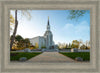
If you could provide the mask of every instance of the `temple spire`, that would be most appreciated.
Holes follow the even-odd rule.
[[[47,30],[50,31],[50,27],[49,20],[49,15],[48,17],[48,21],[47,26]]]
[[[49,15],[48,17],[48,26],[49,24]]]

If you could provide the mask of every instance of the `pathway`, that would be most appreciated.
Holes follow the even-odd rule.
[[[43,52],[43,53],[39,55],[28,60],[27,62],[76,62],[74,60],[70,58],[58,53],[59,52]]]

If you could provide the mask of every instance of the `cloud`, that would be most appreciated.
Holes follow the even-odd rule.
[[[78,24],[69,24],[69,23],[64,26],[62,30],[63,34],[66,34],[67,38],[71,39],[75,39],[73,40],[77,39],[81,39],[86,40],[90,38],[90,28],[89,24],[85,21],[82,22]]]

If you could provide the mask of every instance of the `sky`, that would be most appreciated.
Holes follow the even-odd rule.
[[[72,43],[73,40],[81,40],[79,39],[83,40],[84,43],[87,39],[89,42],[90,38],[90,12],[91,11],[87,10],[88,12],[83,15],[85,16],[80,17],[78,20],[74,19],[73,20],[69,19],[68,20],[69,10],[32,10],[30,11],[31,17],[31,19],[29,19],[25,16],[20,15],[22,14],[21,11],[18,11],[18,24],[17,35],[21,35],[24,38],[32,38],[38,36],[43,36],[46,30],[48,18],[49,15],[50,29],[53,35],[53,39],[56,44],[60,42],[61,43]],[[15,14],[13,13],[15,13],[12,9],[10,12],[15,18]],[[11,31],[10,36],[12,33]]]

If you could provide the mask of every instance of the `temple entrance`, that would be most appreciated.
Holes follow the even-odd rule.
[[[50,49],[54,49],[54,46],[50,46]]]
[[[54,44],[53,46],[50,46],[49,49],[42,49],[43,52],[56,52],[60,51],[56,48],[55,48]]]

